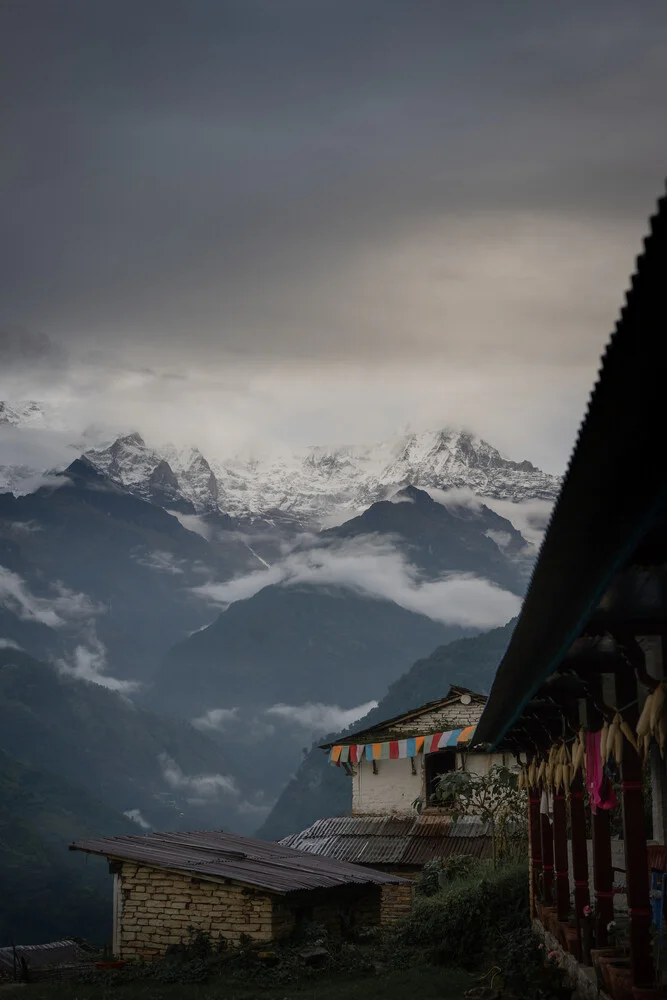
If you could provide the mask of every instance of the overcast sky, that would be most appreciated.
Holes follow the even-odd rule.
[[[563,470],[606,339],[613,326],[667,167],[667,4],[645,0],[469,0],[0,0],[3,153],[0,159],[1,327],[43,332],[69,350],[73,367],[46,381],[5,371],[0,384],[3,394],[30,392],[73,401],[88,415],[133,422],[149,433],[233,444],[265,437],[289,443],[372,440],[405,425],[466,424],[515,459],[529,458],[550,471]]]

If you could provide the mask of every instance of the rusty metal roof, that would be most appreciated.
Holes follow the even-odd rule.
[[[486,825],[476,818],[465,818],[453,823],[451,816],[424,813],[419,816],[374,816],[362,815],[322,819],[301,832],[283,839],[280,843],[315,855],[358,864],[404,865],[421,866],[430,860],[466,854],[480,859],[491,857],[491,839]]]
[[[64,964],[68,964],[79,961],[85,953],[75,941],[67,939],[36,945],[23,945],[9,946],[0,948],[0,971],[14,971],[15,963],[14,952],[17,960],[22,957],[30,969],[52,967]]]
[[[70,850],[77,850],[110,858],[134,861],[148,867],[163,867],[202,877],[222,878],[261,888],[273,893],[285,894],[293,891],[361,884],[382,884],[401,883],[403,879],[325,856],[319,856],[281,844],[252,839],[218,831],[184,833],[154,833],[136,836],[125,836],[75,842],[70,845]]]

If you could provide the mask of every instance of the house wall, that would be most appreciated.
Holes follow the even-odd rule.
[[[379,926],[382,920],[383,889],[392,887],[369,886],[343,887],[326,891],[314,891],[307,893],[300,893],[293,899],[286,897],[276,899],[274,906],[273,928],[275,940],[288,937],[296,930],[300,917],[325,927],[332,938],[339,938],[349,929],[374,926]]]
[[[412,907],[414,895],[414,889],[412,885],[398,885],[386,885],[382,887],[381,906],[381,922],[383,926],[389,925],[407,917]]]
[[[270,940],[273,935],[273,897],[239,886],[192,880],[189,876],[172,873],[162,869],[142,867],[126,861],[118,875],[121,906],[118,937],[118,956],[124,959],[142,958],[147,960],[164,954],[169,946],[188,939],[188,926],[216,937],[220,934],[231,943],[237,943],[243,933],[257,940]]]
[[[411,759],[383,760],[376,761],[377,775],[373,771],[373,762],[365,760],[354,766],[352,814],[408,814],[413,812],[413,802],[425,793],[424,755],[420,754],[414,759],[416,775],[412,773]],[[504,763],[503,754],[480,754],[466,753],[457,755],[457,768],[485,775],[492,765]]]
[[[115,949],[117,956],[125,960],[138,959],[150,960],[164,955],[170,945],[175,945],[188,940],[188,927],[210,934],[214,941],[221,935],[229,944],[237,944],[243,934],[257,941],[269,941],[289,937],[301,916],[325,926],[333,937],[340,937],[346,927],[377,926],[382,922],[391,922],[408,912],[412,897],[412,886],[352,886],[298,893],[287,897],[270,894],[240,885],[196,880],[187,875],[125,862],[115,877],[117,889]]]
[[[394,733],[400,734],[401,738],[418,734],[433,733],[461,728],[476,724],[481,716],[485,704],[473,701],[468,705],[464,705],[459,699],[437,710],[420,715],[416,718],[392,724],[392,729]]]

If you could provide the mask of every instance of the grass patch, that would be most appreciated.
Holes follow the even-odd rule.
[[[224,1000],[326,1000],[404,1000],[409,996],[418,996],[420,1000],[462,1000],[464,993],[476,983],[469,975],[461,971],[425,965],[419,965],[409,969],[395,970],[374,976],[320,976],[287,985],[264,987],[258,983],[241,983],[223,977],[203,984],[162,984],[148,981],[114,985],[68,983],[31,985],[21,990],[11,990],[6,993],[7,1000],[19,994],[29,1000]]]

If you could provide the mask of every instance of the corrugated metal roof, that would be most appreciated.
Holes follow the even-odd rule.
[[[404,881],[394,876],[364,868],[325,856],[319,856],[287,845],[252,839],[222,832],[213,831],[185,833],[155,833],[139,836],[126,836],[76,842],[70,845],[71,849],[118,859],[131,860],[149,867],[163,867],[205,877],[223,878],[282,894],[294,891],[358,884],[389,884]]]
[[[467,855],[479,858],[489,858],[492,852],[488,827],[475,817],[464,818],[455,823],[450,816],[426,813],[419,816],[371,816],[367,815],[336,817],[319,820],[310,827],[281,841],[283,845],[309,852],[315,855],[358,864],[407,865],[421,866],[430,860],[458,855]]]
[[[14,951],[16,956],[24,959],[29,968],[45,968],[79,961],[83,954],[82,950],[77,943],[68,939],[36,945],[19,945],[0,948],[0,969],[14,971]]]

